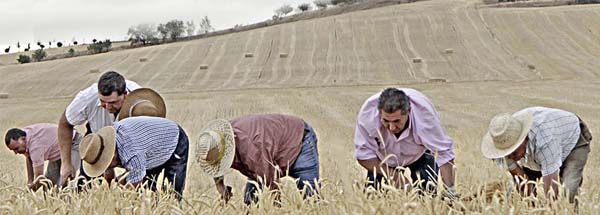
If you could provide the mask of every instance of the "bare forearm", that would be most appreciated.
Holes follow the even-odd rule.
[[[32,164],[31,158],[30,157],[26,157],[27,174],[27,182],[28,184],[33,182],[34,178],[34,174]]]
[[[64,113],[59,121],[58,130],[58,141],[60,149],[61,158],[61,162],[64,164],[72,165],[71,160],[71,152],[73,133],[73,127],[67,120],[65,115]]]
[[[454,162],[454,160],[452,160],[448,162],[440,167],[440,173],[443,181],[446,186],[450,187],[454,187],[455,181]]]

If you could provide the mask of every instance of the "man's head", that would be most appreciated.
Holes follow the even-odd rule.
[[[394,134],[398,134],[403,131],[407,124],[409,118],[410,108],[410,101],[408,96],[402,91],[395,88],[386,88],[381,94],[379,98],[378,107],[380,114],[380,119],[382,124],[389,130]]]
[[[106,109],[110,113],[117,113],[120,109],[127,93],[126,87],[126,83],[124,77],[120,74],[114,71],[110,71],[105,73],[99,78],[98,85],[98,94],[102,107]]]
[[[519,146],[519,147],[515,149],[512,153],[506,156],[508,158],[512,160],[517,161],[523,158],[526,152],[528,140],[527,136],[523,141]]]
[[[8,148],[16,154],[25,154],[27,150],[26,143],[26,133],[22,130],[17,128],[13,128],[9,130],[8,130],[5,137],[5,142]]]

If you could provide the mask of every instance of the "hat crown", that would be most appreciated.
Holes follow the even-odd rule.
[[[137,99],[129,109],[129,115],[130,117],[141,116],[151,116],[160,117],[158,108],[151,102],[151,101],[143,99]]]
[[[95,134],[90,134],[83,138],[82,142],[80,147],[81,159],[88,163],[92,164],[96,163],[102,152],[103,142],[102,144],[102,139],[99,135]]]
[[[204,160],[212,163],[213,162],[218,162],[223,157],[219,156],[215,158],[214,156],[210,157],[209,152],[214,149],[218,152],[222,151],[222,147],[221,143],[223,140],[221,135],[214,131],[205,131],[200,135],[199,140],[197,155],[198,160],[199,159],[204,159]]]
[[[507,113],[506,113],[495,116],[490,123],[489,129],[489,133],[493,140],[494,144],[497,149],[507,149],[517,143],[524,126],[523,123],[518,120],[514,117]]]

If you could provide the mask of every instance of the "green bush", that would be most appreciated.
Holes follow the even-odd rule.
[[[75,55],[75,50],[72,48],[71,47],[68,51],[68,57],[74,57]]]
[[[31,57],[27,55],[19,55],[18,59],[16,60],[21,64],[30,63],[31,61]]]
[[[47,53],[42,49],[38,49],[37,51],[36,49],[32,55],[32,58],[36,61],[38,62],[45,58],[47,55]]]
[[[107,40],[98,42],[99,43],[95,43],[88,45],[87,50],[92,54],[107,52],[109,51],[112,45],[112,43],[108,38]]]

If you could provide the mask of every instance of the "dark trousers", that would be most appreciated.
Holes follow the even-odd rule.
[[[171,185],[175,191],[177,195],[177,199],[181,200],[185,183],[187,170],[187,166],[189,147],[189,141],[187,136],[184,130],[179,126],[179,138],[177,146],[174,152],[171,156],[167,162],[157,167],[146,171],[146,179],[151,190],[156,191],[157,189],[157,180],[160,173],[164,170],[164,176]],[[164,179],[162,186],[165,191],[167,187]]]
[[[424,190],[429,191],[433,191],[436,186],[427,186],[428,182],[432,182],[434,185],[437,180],[437,176],[439,172],[439,168],[435,161],[435,157],[427,150],[418,160],[411,164],[405,167],[410,169],[412,182],[414,182],[420,179],[421,180],[417,187]],[[376,175],[373,171],[369,170],[367,174],[368,180],[366,187],[373,187],[377,190],[381,189],[381,183],[385,181],[385,178],[381,175]],[[402,174],[402,169],[398,173]]]

